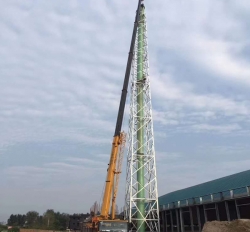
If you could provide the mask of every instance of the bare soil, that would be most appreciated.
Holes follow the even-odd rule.
[[[248,219],[242,219],[238,220],[235,220],[231,222],[223,221],[213,221],[205,223],[202,232],[250,232],[250,220]]]

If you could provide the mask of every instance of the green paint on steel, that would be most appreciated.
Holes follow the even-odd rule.
[[[138,200],[137,204],[138,210],[137,217],[138,223],[137,227],[139,232],[145,232],[145,224],[144,220],[145,210],[145,206],[144,173],[144,157],[143,159],[144,151],[144,126],[143,128],[144,120],[144,113],[143,108],[144,104],[143,99],[143,77],[144,79],[143,72],[143,68],[144,46],[144,29],[145,19],[144,21],[145,15],[144,7],[143,4],[140,8],[140,14],[138,32],[138,39],[137,62],[137,104],[137,116],[138,118],[137,131],[138,149],[137,147],[138,164],[137,166],[138,170],[137,174],[138,188],[138,192],[137,196]]]
[[[189,199],[198,198],[202,196],[203,196],[203,200],[207,200],[210,199],[210,194],[214,193],[218,193],[217,196],[219,196],[219,192],[223,192],[224,196],[230,196],[230,189],[234,189],[238,188],[239,189],[234,191],[238,194],[246,193],[246,188],[242,187],[245,186],[250,186],[250,170],[249,170],[231,175],[217,179],[197,185],[169,193],[159,197],[159,204],[162,205],[172,204],[173,202],[177,202],[179,201],[184,204],[186,204],[186,203],[185,199]]]

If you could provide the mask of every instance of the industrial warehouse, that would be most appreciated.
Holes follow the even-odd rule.
[[[207,182],[187,188],[169,193],[159,197],[160,213],[161,231],[168,232],[179,231],[177,232],[201,231],[205,223],[209,221],[230,221],[238,219],[250,219],[250,170],[242,172]]]

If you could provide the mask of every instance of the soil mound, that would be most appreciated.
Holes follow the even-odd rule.
[[[231,222],[223,221],[213,221],[205,223],[202,232],[250,232],[250,220],[248,219],[242,219],[238,220],[235,220]]]
[[[228,232],[228,226],[230,223],[231,222],[219,221],[212,221],[210,222],[206,222],[203,228],[202,232]]]

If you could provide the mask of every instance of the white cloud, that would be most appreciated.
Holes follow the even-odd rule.
[[[92,165],[90,166],[98,168],[101,165],[102,166],[106,165],[107,162],[102,162],[100,161],[96,158],[95,160],[88,158],[76,158],[70,157],[72,158],[67,158],[66,161],[83,165],[88,165],[86,166]]]
[[[242,42],[227,42],[224,40],[219,39],[215,40],[210,38],[203,38],[199,35],[189,39],[192,41],[192,46],[188,46],[188,55],[203,67],[207,68],[208,71],[213,72],[220,77],[238,83],[250,85],[250,73],[249,62],[238,56],[237,56],[244,48],[248,44],[242,44]],[[194,56],[194,53],[199,55]]]
[[[245,133],[249,126],[250,102],[246,99],[242,100],[234,98],[225,97],[219,94],[196,93],[194,89],[194,85],[182,83],[179,85],[173,81],[174,78],[167,74],[160,74],[155,73],[152,77],[152,86],[154,103],[158,109],[153,112],[154,123],[162,125],[165,129],[165,133],[179,133],[180,131],[188,133],[199,132],[225,133],[236,132],[236,134]],[[226,123],[228,125],[222,125]]]
[[[14,180],[19,180],[23,184],[21,180],[25,180],[25,184],[28,186],[40,186],[41,183],[50,183],[49,186],[51,186],[50,180],[51,182],[52,178],[54,182],[70,181],[68,185],[77,183],[79,181],[86,181],[90,178],[92,178],[96,175],[99,175],[105,172],[107,164],[99,161],[95,161],[88,159],[85,160],[77,158],[73,158],[69,159],[66,159],[65,162],[56,162],[46,163],[41,166],[15,166],[9,167],[3,170],[3,172],[6,178],[9,179],[12,184],[19,186],[19,183],[11,182]],[[104,178],[103,181],[104,184]]]
[[[238,124],[224,125],[217,125],[201,124],[197,124],[199,125],[194,125],[193,127],[194,131],[199,132],[205,131],[209,131],[221,133],[230,133],[241,129],[241,128]]]

